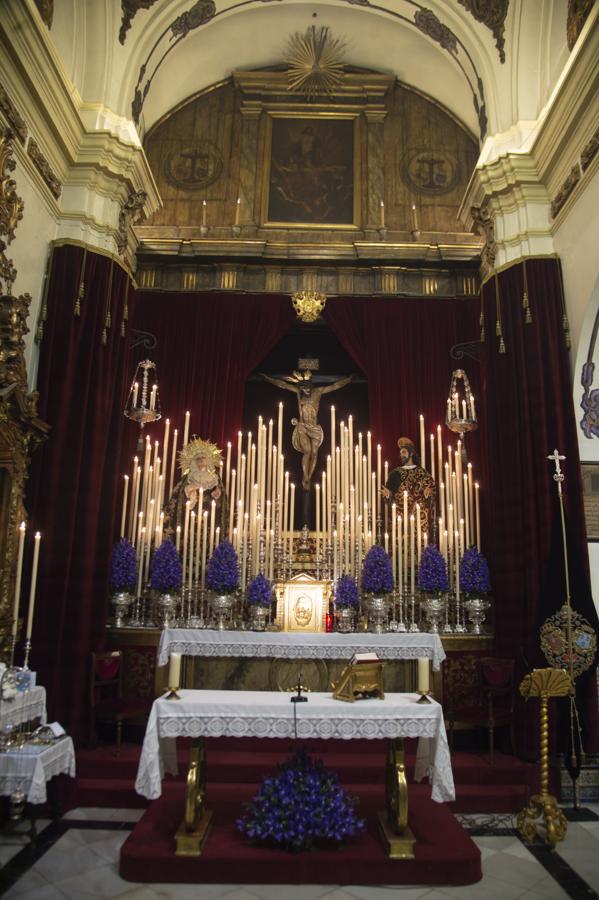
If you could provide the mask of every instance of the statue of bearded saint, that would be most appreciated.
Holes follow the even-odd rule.
[[[216,445],[195,437],[180,451],[179,458],[182,477],[174,488],[165,510],[165,532],[172,536],[179,524],[183,532],[185,517],[186,505],[189,500],[190,514],[193,510],[200,518],[205,511],[210,516],[213,501],[215,505],[215,527],[221,526],[221,536],[224,535],[227,522],[227,507],[224,487],[220,474],[222,460],[221,452]]]
[[[434,533],[436,489],[435,482],[430,473],[419,465],[420,460],[417,454],[412,439],[402,437],[398,441],[400,465],[390,472],[386,483],[380,492],[389,504],[395,503],[398,514],[403,515],[404,493],[407,492],[407,507],[408,517],[412,515],[416,516],[416,503],[420,506],[421,533],[426,532],[431,540]]]

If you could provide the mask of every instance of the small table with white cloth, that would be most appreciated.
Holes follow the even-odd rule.
[[[203,737],[329,738],[348,740],[359,738],[392,740],[388,763],[388,805],[393,811],[394,832],[407,832],[407,788],[401,741],[404,737],[418,738],[415,778],[419,780],[428,775],[432,788],[432,799],[441,802],[455,800],[454,783],[442,708],[436,701],[420,703],[418,694],[386,694],[384,699],[365,699],[350,703],[337,701],[328,693],[310,693],[306,703],[291,703],[289,693],[260,691],[204,691],[178,690],[179,699],[160,698],[154,701],[147,725],[135,786],[138,793],[151,800],[161,796],[164,773],[177,774],[176,738],[180,736],[194,739],[187,785],[185,818],[177,833],[177,852],[186,855],[199,855],[208,832],[210,813],[204,808],[205,784],[205,755]]]
[[[25,691],[17,691],[13,697],[0,699],[0,728],[3,729],[7,726],[15,727],[28,722],[39,719],[41,724],[46,724],[46,692],[44,687],[36,686]]]

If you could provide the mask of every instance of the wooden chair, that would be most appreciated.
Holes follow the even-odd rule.
[[[514,696],[514,660],[471,656],[449,658],[445,664],[447,668],[444,675],[444,701],[449,737],[450,748],[453,749],[454,729],[487,729],[489,746],[490,764],[494,763],[495,729],[509,725],[511,749],[514,753],[513,724]]]
[[[91,657],[90,702],[90,725],[89,744],[91,748],[97,746],[96,723],[101,722],[116,723],[117,758],[120,754],[123,721],[140,717],[148,713],[152,702],[151,698],[140,698],[132,699],[123,697],[123,655],[121,650],[100,653],[92,652]]]

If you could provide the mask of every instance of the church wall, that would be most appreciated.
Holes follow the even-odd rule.
[[[376,207],[382,198],[385,203],[386,226],[392,231],[411,231],[414,225],[413,203],[419,228],[428,232],[453,233],[464,231],[457,220],[457,210],[478,155],[477,143],[451,116],[424,96],[397,84],[391,88],[386,101],[388,111],[383,126],[384,180],[373,169],[380,161],[367,157],[370,145],[366,117],[361,116],[361,227],[366,227],[369,212],[372,219],[373,198],[368,193],[377,192]],[[243,193],[240,184],[240,161],[243,150],[243,122],[235,87],[229,82],[191,100],[156,126],[145,139],[145,150],[164,204],[144,225],[167,226],[177,235],[179,228],[198,226],[201,221],[203,199],[207,200],[207,223],[209,227],[232,224],[237,196]],[[201,149],[200,142],[221,168],[221,173],[206,185],[187,186],[179,154]],[[263,154],[265,150],[265,114],[262,112],[255,149],[245,163],[252,167],[258,188],[254,209],[255,221],[260,219]],[[331,241],[331,230],[314,231],[314,241]]]

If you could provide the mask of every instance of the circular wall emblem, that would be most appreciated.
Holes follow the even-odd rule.
[[[403,178],[417,192],[427,194],[443,194],[450,191],[457,185],[459,178],[459,165],[457,159],[451,154],[445,151],[421,150],[408,157],[404,164]]]
[[[164,165],[165,176],[170,183],[183,190],[193,190],[205,187],[218,179],[223,171],[223,158],[218,148],[209,141],[199,141],[192,144],[179,143],[174,146],[166,157]]]

